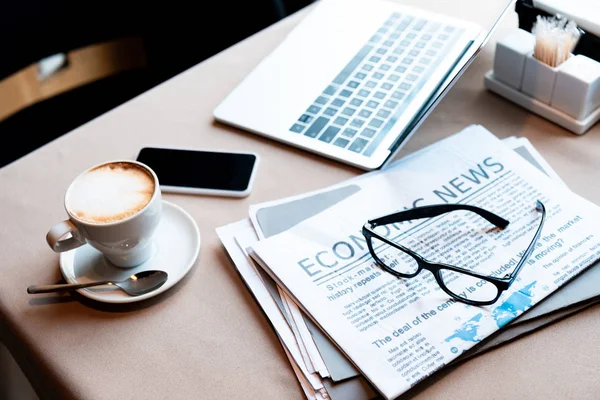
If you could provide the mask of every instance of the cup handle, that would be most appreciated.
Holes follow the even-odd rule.
[[[79,235],[79,232],[76,226],[69,220],[65,220],[55,225],[48,233],[46,237],[47,242],[54,252],[65,252],[85,244],[86,243],[78,239]],[[70,231],[72,237],[62,240],[59,239]]]

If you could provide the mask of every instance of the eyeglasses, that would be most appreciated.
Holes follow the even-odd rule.
[[[539,238],[545,221],[546,211],[542,202],[536,201],[536,210],[541,213],[541,220],[533,239],[521,257],[512,273],[505,274],[501,277],[483,274],[464,268],[446,264],[428,261],[414,251],[397,242],[397,238],[391,237],[391,229],[387,226],[388,235],[383,236],[373,230],[377,227],[418,219],[430,218],[455,211],[464,210],[475,213],[500,229],[504,229],[509,225],[509,221],[484,209],[470,205],[454,204],[434,205],[419,207],[370,220],[362,227],[362,233],[366,239],[367,245],[372,256],[378,265],[385,271],[399,278],[412,278],[416,276],[424,269],[432,273],[438,285],[450,296],[454,299],[470,305],[489,305],[495,303],[503,292],[511,286],[532,252]],[[468,252],[464,253],[460,250],[459,246],[445,246],[445,257],[450,260],[461,258],[466,261],[473,257]],[[456,240],[451,231],[447,236],[447,240]],[[450,224],[454,223],[461,220],[452,220]],[[433,242],[429,247],[436,246]],[[460,252],[457,258],[456,251]]]

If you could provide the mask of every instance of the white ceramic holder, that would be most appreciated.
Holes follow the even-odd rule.
[[[543,117],[577,134],[581,135],[591,128],[600,118],[600,63],[582,55],[573,55],[559,66],[551,67],[532,57],[535,44],[535,37],[529,32],[519,29],[497,42],[493,69],[485,74],[484,83],[486,88]]]

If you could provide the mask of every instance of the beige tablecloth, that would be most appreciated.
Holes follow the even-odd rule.
[[[320,188],[354,176],[361,171],[212,121],[212,110],[305,14],[300,13],[258,34],[0,170],[0,334],[42,397],[94,399],[134,398],[155,399],[217,399],[228,398],[259,399],[300,399],[304,397],[278,340],[230,262],[215,233],[215,228],[247,216],[248,205]],[[65,218],[63,195],[71,180],[82,170],[105,159],[132,158],[143,145],[158,145],[256,151],[262,159],[252,195],[244,199],[234,199],[165,194],[164,198],[185,208],[196,219],[202,234],[201,256],[189,274],[172,289],[143,303],[119,306],[93,302],[79,295],[29,296],[25,289],[29,284],[59,282],[58,256],[45,244],[45,232],[56,222]],[[485,398],[596,398],[600,395],[598,335],[600,324],[596,306],[571,318],[435,376],[412,393],[418,398],[480,399]],[[494,39],[516,27],[516,14],[512,11],[480,56],[401,152],[406,154],[473,124],[481,124],[502,138],[510,135],[527,136],[573,190],[594,202],[600,203],[600,181],[595,178],[600,162],[600,126],[580,138],[483,89],[483,73],[491,68]],[[429,2],[432,8],[446,7],[461,15],[463,2],[438,1]],[[490,2],[481,0],[477,11],[469,11],[470,17],[483,19]]]

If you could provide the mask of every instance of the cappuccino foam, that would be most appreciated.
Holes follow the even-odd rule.
[[[155,188],[153,176],[144,168],[132,163],[119,162],[101,165],[89,171],[77,179],[70,189],[66,204],[67,208],[76,218],[89,223],[99,224],[115,222],[128,218],[143,209],[151,201]]]

